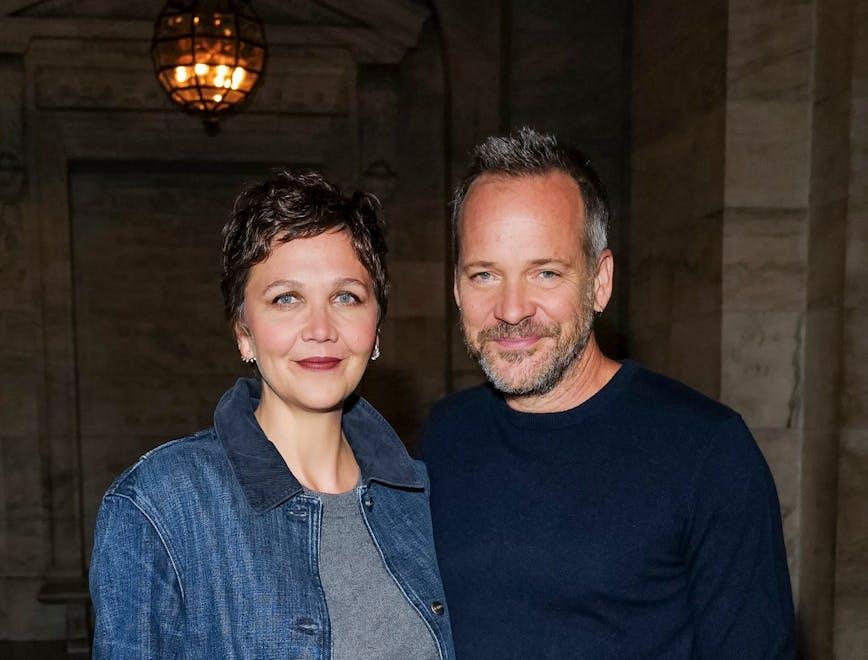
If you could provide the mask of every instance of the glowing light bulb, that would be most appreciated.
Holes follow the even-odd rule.
[[[225,82],[226,78],[229,73],[229,67],[221,64],[216,67],[216,72],[214,80],[214,86],[221,87],[225,86]]]
[[[188,77],[188,73],[186,67],[182,66],[176,66],[174,72],[175,80],[179,83],[183,83],[187,81]]]
[[[212,97],[215,102],[219,102],[221,101],[223,97],[222,94],[216,94]]]
[[[232,73],[231,88],[236,91],[246,75],[246,71],[241,67],[236,67]]]
[[[203,76],[207,74],[209,70],[208,65],[200,62],[195,64],[194,69],[195,74],[199,76]]]

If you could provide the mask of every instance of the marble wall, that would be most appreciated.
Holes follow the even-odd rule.
[[[846,213],[844,274],[841,409],[841,430],[838,463],[838,503],[835,575],[835,645],[838,658],[863,658],[868,645],[868,505],[868,182],[868,48],[868,0],[855,0],[852,12],[852,48],[849,114],[850,134],[848,202]]]
[[[848,0],[728,0],[715,15],[703,14],[706,49],[665,63],[670,52],[690,49],[691,37],[677,26],[698,19],[695,3],[668,2],[634,5],[632,189],[631,202],[631,346],[636,356],[720,398],[743,414],[771,466],[780,496],[789,563],[797,606],[800,653],[806,658],[857,658],[866,649],[866,587],[864,423],[858,414],[866,405],[864,346],[866,298],[864,294],[866,245],[861,227],[865,219],[865,2]],[[672,312],[704,276],[707,287],[688,309],[708,309],[706,333],[673,343],[680,319]],[[691,130],[697,111],[695,74],[706,78],[713,128],[701,152]],[[708,232],[698,236],[698,216],[691,218],[687,200],[698,169],[714,203],[706,210],[720,222],[702,225]],[[656,99],[668,80],[675,87],[669,107]],[[672,240],[672,208],[685,227]],[[664,258],[665,247],[680,252],[681,258]]]
[[[632,20],[632,55],[630,213],[626,255],[629,284],[629,351],[652,368],[681,379],[713,397],[719,396],[721,341],[721,235],[723,204],[726,32],[727,5],[724,1],[700,2],[671,0],[634,4]]]
[[[797,0],[780,3],[734,0],[730,1],[727,82],[723,252],[724,273],[723,294],[721,398],[742,414],[765,454],[778,484],[794,595],[800,604],[803,548],[801,493],[808,464],[803,463],[806,299],[808,272],[807,256],[812,144],[812,115],[814,32],[814,3]]]

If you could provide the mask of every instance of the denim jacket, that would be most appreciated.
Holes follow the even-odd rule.
[[[318,566],[321,507],[319,499],[307,496],[253,416],[261,392],[258,381],[242,378],[221,399],[214,414],[215,427],[152,450],[121,475],[104,496],[98,515],[89,583],[96,614],[94,658],[206,658],[210,660],[296,658],[329,660],[331,653],[330,623]],[[449,619],[434,550],[429,510],[427,474],[423,465],[410,459],[391,427],[365,400],[353,397],[344,409],[343,428],[362,472],[357,492],[360,510],[386,568],[431,631],[443,660],[454,659]]]

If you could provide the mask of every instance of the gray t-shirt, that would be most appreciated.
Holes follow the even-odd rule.
[[[306,491],[308,495],[320,498],[323,506],[319,559],[320,576],[325,593],[332,634],[332,660],[359,659],[434,660],[440,658],[435,640],[421,616],[405,597],[387,570],[362,517],[357,490],[341,494],[326,494]]]

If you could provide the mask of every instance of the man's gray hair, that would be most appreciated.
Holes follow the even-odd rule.
[[[561,147],[554,135],[540,132],[528,127],[524,127],[508,135],[489,137],[473,149],[469,171],[455,191],[452,202],[452,237],[453,259],[457,264],[459,253],[459,225],[466,197],[473,183],[481,176],[487,174],[515,177],[542,175],[555,171],[560,171],[570,176],[578,185],[584,205],[586,217],[583,240],[583,250],[587,259],[589,268],[594,268],[599,257],[608,244],[607,239],[610,214],[605,187],[587,157],[579,151]]]

